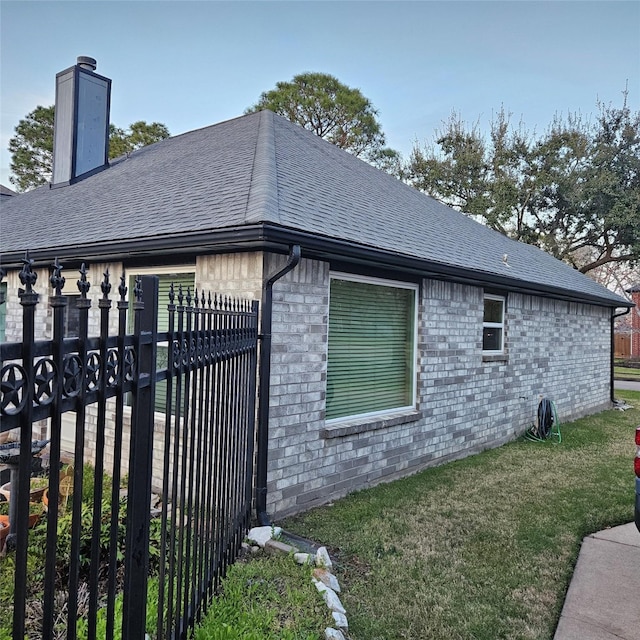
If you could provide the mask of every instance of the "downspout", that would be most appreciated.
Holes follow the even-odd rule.
[[[272,291],[274,283],[296,267],[300,261],[301,255],[300,245],[292,245],[290,249],[288,260],[284,267],[263,281],[262,293],[261,340],[259,367],[259,375],[258,420],[256,476],[256,513],[259,523],[266,526],[272,524],[270,517],[266,510],[267,496],[267,468],[268,454],[269,416],[272,322]]]
[[[614,387],[614,366],[615,344],[615,328],[614,324],[616,318],[626,315],[631,312],[631,308],[627,308],[624,312],[617,314],[613,313],[611,317],[611,351],[610,382],[610,398],[612,402],[615,400]]]

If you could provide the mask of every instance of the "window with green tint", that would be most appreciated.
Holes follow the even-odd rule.
[[[6,305],[7,283],[0,283],[0,299],[4,299],[6,301],[0,305],[0,342],[5,342],[6,320]]]
[[[416,288],[382,281],[351,279],[341,276],[333,276],[330,283],[330,294],[326,414],[328,420],[414,406]]]
[[[178,304],[177,294],[181,285],[183,294],[186,298],[188,288],[193,296],[194,292],[195,274],[191,272],[171,273],[158,275],[159,281],[158,304],[158,332],[167,332],[169,327],[169,294],[172,283],[176,296],[174,304]],[[155,412],[165,413],[167,394],[167,381],[161,381],[156,384]],[[168,345],[159,343],[157,350],[157,369],[166,369],[168,362]],[[130,310],[134,298],[133,293],[135,282],[135,275],[132,274],[129,279],[129,303],[130,307],[129,322],[129,331],[133,332],[133,315]]]

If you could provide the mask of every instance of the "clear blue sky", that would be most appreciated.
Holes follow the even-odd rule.
[[[1,47],[0,181],[8,187],[8,142],[18,121],[37,106],[53,104],[55,73],[74,64],[78,54],[97,58],[97,72],[113,79],[111,121],[122,128],[137,120],[163,122],[174,135],[238,116],[258,99],[260,93],[303,71],[325,72],[362,91],[377,108],[388,145],[408,155],[415,141],[428,141],[454,108],[467,121],[487,128],[492,114],[502,106],[530,128],[543,131],[556,113],[595,114],[597,100],[620,106],[623,88],[628,80],[630,106],[636,111],[640,104],[640,1],[560,1],[331,1],[263,2],[169,1],[0,1]]]

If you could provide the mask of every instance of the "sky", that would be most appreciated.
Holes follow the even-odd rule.
[[[98,63],[96,72],[112,79],[111,122],[123,128],[138,120],[164,123],[174,135],[240,116],[264,92],[304,71],[330,73],[349,86],[360,89],[376,109],[389,146],[408,156],[415,143],[429,143],[454,110],[467,122],[488,131],[492,115],[504,107],[514,123],[522,122],[529,130],[543,133],[555,116],[578,112],[593,119],[599,102],[621,107],[626,85],[629,105],[636,112],[640,104],[640,3],[636,0],[541,0],[355,1],[325,0],[321,1],[107,0],[60,1],[0,0],[0,182],[10,188],[8,143],[19,120],[36,107],[54,104],[55,74],[75,64],[78,56],[92,56]]]

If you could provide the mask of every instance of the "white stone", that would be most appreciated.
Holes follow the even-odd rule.
[[[325,586],[325,590],[322,593],[323,598],[329,609],[346,615],[346,611],[343,606],[339,598],[335,592],[331,589]]]
[[[341,589],[339,583],[336,577],[331,573],[327,570],[322,568],[316,568],[313,573],[314,577],[335,591],[340,593]]]
[[[282,530],[280,527],[264,526],[252,528],[248,533],[247,538],[258,545],[263,548],[267,541],[275,537],[279,536]]]
[[[345,638],[341,631],[331,628],[325,628],[325,640],[345,640]]]
[[[316,565],[319,567],[323,567],[329,569],[333,566],[332,562],[328,553],[325,547],[321,547],[317,550],[316,557]]]
[[[321,593],[322,593],[328,589],[328,588],[325,584],[314,578],[312,578],[312,580],[317,590]]]
[[[333,610],[332,615],[337,626],[340,630],[340,628],[348,629],[348,621],[346,617],[343,613],[340,613]]]
[[[294,553],[294,559],[297,563],[302,565],[315,563],[315,556],[311,554],[305,553]]]

